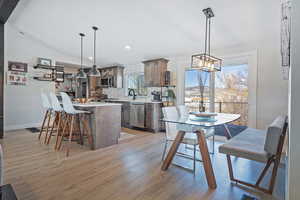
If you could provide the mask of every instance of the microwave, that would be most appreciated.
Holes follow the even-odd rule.
[[[114,78],[112,77],[104,77],[106,78],[101,78],[100,82],[101,80],[101,86],[104,87],[113,87],[114,84],[113,83]]]

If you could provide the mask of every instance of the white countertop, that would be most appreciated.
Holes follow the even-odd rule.
[[[80,107],[95,107],[110,106],[120,106],[123,104],[113,103],[109,103],[93,102],[89,102],[91,103],[86,103],[82,104],[78,103],[73,104],[73,106]]]
[[[163,103],[160,101],[153,101],[145,99],[135,99],[137,100],[129,99],[113,99],[115,100],[110,100],[108,101],[119,102],[123,102],[138,103]]]

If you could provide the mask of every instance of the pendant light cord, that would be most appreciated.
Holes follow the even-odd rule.
[[[208,22],[208,17],[206,17],[206,23],[205,36],[205,55],[207,52],[207,36]]]
[[[208,27],[209,25],[208,32],[209,30],[208,37],[208,55],[210,56],[211,48],[210,44],[211,42],[211,19],[209,16],[208,22],[209,20],[209,24]]]
[[[81,38],[81,70],[83,70],[83,37],[86,35],[82,33],[79,33],[79,34]]]
[[[98,28],[94,26],[92,27],[94,30],[94,66],[96,66],[96,32],[98,29]]]

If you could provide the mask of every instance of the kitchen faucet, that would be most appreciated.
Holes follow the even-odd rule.
[[[137,95],[136,94],[135,90],[131,88],[128,88],[128,96],[133,96],[133,100],[135,100]]]

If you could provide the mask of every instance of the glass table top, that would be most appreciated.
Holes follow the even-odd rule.
[[[221,113],[217,113],[217,116],[209,118],[203,119],[205,118],[197,118],[193,115],[189,115],[184,117],[176,118],[167,118],[169,119],[163,118],[162,121],[170,123],[174,123],[178,124],[195,126],[204,127],[214,127],[214,126],[226,124],[237,120],[241,117],[240,114],[233,114]]]

